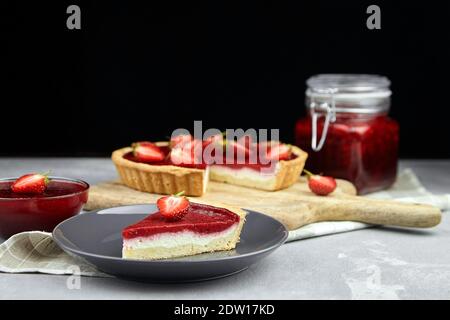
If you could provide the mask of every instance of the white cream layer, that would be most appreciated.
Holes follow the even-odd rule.
[[[210,169],[208,165],[205,170],[205,172],[203,176],[203,193],[206,193],[207,187],[207,185],[209,181]]]
[[[150,236],[151,237],[139,237],[131,239],[124,239],[123,244],[124,248],[129,249],[151,248],[156,247],[162,247],[171,248],[188,244],[203,246],[207,246],[214,240],[221,238],[229,238],[235,231],[239,224],[240,223],[235,223],[224,231],[207,234],[203,234],[190,231],[183,231],[172,233],[162,233]]]
[[[221,165],[211,165],[211,171],[216,174],[220,175],[224,175],[231,176],[238,179],[246,179],[261,182],[267,182],[272,181],[278,172],[280,164],[276,163],[274,170],[267,172],[262,172],[249,168],[244,167],[242,168],[237,168],[229,167]]]

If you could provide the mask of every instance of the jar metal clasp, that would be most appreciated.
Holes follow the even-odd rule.
[[[330,88],[326,89],[316,90],[317,93],[324,94],[328,94],[330,97],[330,102],[323,102],[319,104],[315,102],[313,97],[311,97],[310,108],[310,112],[312,120],[312,134],[311,147],[313,151],[317,152],[321,150],[325,142],[329,126],[330,123],[334,123],[336,120],[336,114],[335,99],[334,95],[338,90],[334,88]],[[324,113],[325,115],[324,124],[321,137],[318,144],[317,141],[317,124],[318,120]]]

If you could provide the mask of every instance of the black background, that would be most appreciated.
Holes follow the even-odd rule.
[[[204,127],[229,128],[281,128],[281,138],[292,143],[295,120],[304,114],[305,80],[311,75],[321,73],[373,73],[387,75],[392,81],[393,98],[391,115],[401,123],[401,156],[419,158],[450,158],[450,117],[448,91],[450,9],[447,1],[405,2],[355,1],[182,1],[146,1],[147,5],[130,1],[1,1],[1,70],[0,101],[2,129],[0,155],[109,155],[112,150],[137,140],[162,140],[178,127],[191,128],[194,120],[203,120]],[[79,4],[82,12],[82,30],[66,29],[66,7],[71,4]],[[366,29],[366,7],[377,3],[381,8],[382,30]]]

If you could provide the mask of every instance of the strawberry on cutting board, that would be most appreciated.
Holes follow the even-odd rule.
[[[32,174],[27,174],[20,177],[12,184],[11,189],[14,193],[40,194],[44,193],[50,180],[48,177],[48,173],[44,174],[30,173]]]
[[[326,176],[316,175],[306,170],[303,170],[307,176],[308,178],[308,185],[311,191],[316,194],[318,195],[325,196],[333,192],[336,188],[336,180],[332,177]]]
[[[156,145],[150,142],[137,142],[132,145],[133,150],[133,154],[137,159],[138,160],[142,162],[156,162],[164,160],[165,156],[165,155],[161,149]]]
[[[157,200],[157,206],[160,212],[166,219],[171,220],[179,220],[185,215],[190,204],[188,199],[181,195],[185,192],[183,191],[177,194],[169,196],[165,196]]]

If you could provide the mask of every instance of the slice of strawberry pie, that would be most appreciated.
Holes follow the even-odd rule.
[[[186,198],[178,195],[161,197],[157,202],[158,210],[141,221],[125,228],[122,233],[123,239],[123,258],[153,260],[195,255],[202,253],[234,249],[239,240],[240,235],[245,219],[246,212],[240,209],[222,205],[218,206],[191,202]]]

